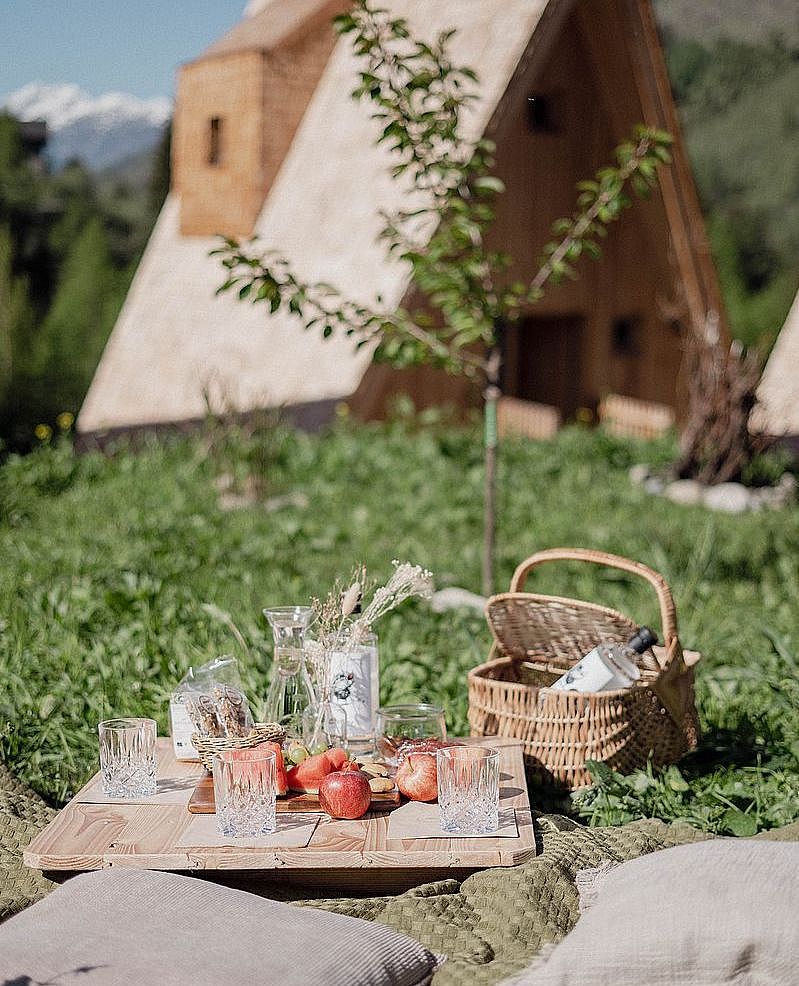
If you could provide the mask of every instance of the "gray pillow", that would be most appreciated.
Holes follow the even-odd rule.
[[[437,958],[419,943],[384,926],[315,909],[298,908],[201,880],[170,873],[132,870],[106,870],[75,877],[45,899],[0,926],[0,983],[51,983],[55,986],[121,986],[126,984],[169,986],[219,986],[223,984],[278,984],[282,986],[349,986],[379,984],[406,986],[427,983],[437,965]]]
[[[799,844],[727,839],[677,847],[640,857],[603,874],[595,900],[562,942],[512,982],[516,986],[711,986],[733,982],[738,986],[795,986],[799,980]]]

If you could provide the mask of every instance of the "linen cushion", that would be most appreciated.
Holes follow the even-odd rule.
[[[669,849],[623,863],[603,876],[594,902],[565,939],[512,983],[516,986],[676,986],[714,986],[733,982],[738,986],[796,986],[799,957],[799,845],[745,840],[719,840]]]
[[[115,986],[156,983],[160,986],[215,986],[226,983],[267,984],[278,983],[282,986],[382,986],[413,986],[428,982],[437,965],[437,957],[417,942],[382,925],[327,912],[302,909],[193,878],[162,872],[108,869],[75,877],[46,898],[0,926],[0,981],[69,983],[78,978],[82,986]]]

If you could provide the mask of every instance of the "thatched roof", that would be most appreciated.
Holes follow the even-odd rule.
[[[757,409],[753,423],[758,430],[773,436],[799,436],[799,297],[798,293],[766,365],[758,392],[761,406]]]
[[[368,352],[356,353],[348,340],[319,341],[318,333],[302,331],[302,324],[285,312],[268,318],[265,308],[242,304],[230,296],[214,297],[223,273],[217,261],[206,256],[215,243],[211,238],[182,236],[179,231],[180,198],[172,194],[165,204],[82,409],[77,427],[84,432],[202,417],[206,410],[204,389],[224,391],[238,409],[344,398],[355,391],[370,361]],[[349,99],[357,67],[347,38],[337,43],[255,227],[264,245],[284,251],[303,276],[336,284],[347,296],[373,303],[380,294],[386,306],[398,306],[408,288],[408,269],[388,259],[376,240],[380,227],[379,210],[395,210],[407,202],[408,189],[390,179],[388,151],[374,146],[376,126],[367,109]],[[480,96],[467,118],[468,132],[475,138],[484,132],[545,12],[569,6],[556,0],[390,0],[391,11],[408,18],[413,29],[428,38],[454,25],[453,58],[476,69],[481,77]],[[310,2],[305,0],[280,0],[249,20],[254,23],[275,8]]]

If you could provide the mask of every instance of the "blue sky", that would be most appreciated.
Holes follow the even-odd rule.
[[[30,82],[75,83],[95,94],[115,90],[146,98],[174,94],[174,73],[177,66],[201,53],[202,49],[240,19],[246,0],[0,0],[0,95],[7,94]]]

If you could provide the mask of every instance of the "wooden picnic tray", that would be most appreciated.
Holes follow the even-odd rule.
[[[500,751],[500,808],[514,812],[519,837],[449,838],[434,837],[399,839],[389,838],[390,811],[371,811],[359,820],[337,820],[320,813],[305,847],[220,845],[218,836],[207,844],[184,844],[188,830],[210,817],[188,812],[189,797],[206,770],[200,763],[176,762],[169,739],[158,739],[158,797],[148,803],[109,803],[101,797],[97,774],[31,843],[23,854],[24,863],[57,879],[79,872],[113,867],[136,868],[201,873],[209,878],[252,889],[269,882],[324,889],[334,896],[353,892],[396,893],[424,883],[456,876],[461,877],[480,868],[513,866],[537,855],[536,841],[526,784],[521,746],[517,740],[494,737],[465,740],[470,744],[497,747]],[[280,815],[291,824],[291,815]]]
[[[276,813],[318,813],[322,811],[318,795],[309,793],[289,792],[286,796],[278,797],[276,801]],[[212,775],[207,773],[199,781],[188,803],[188,811],[194,814],[212,814],[216,811]],[[394,792],[372,792],[371,811],[389,811],[399,806],[402,800],[399,791],[395,788]]]

